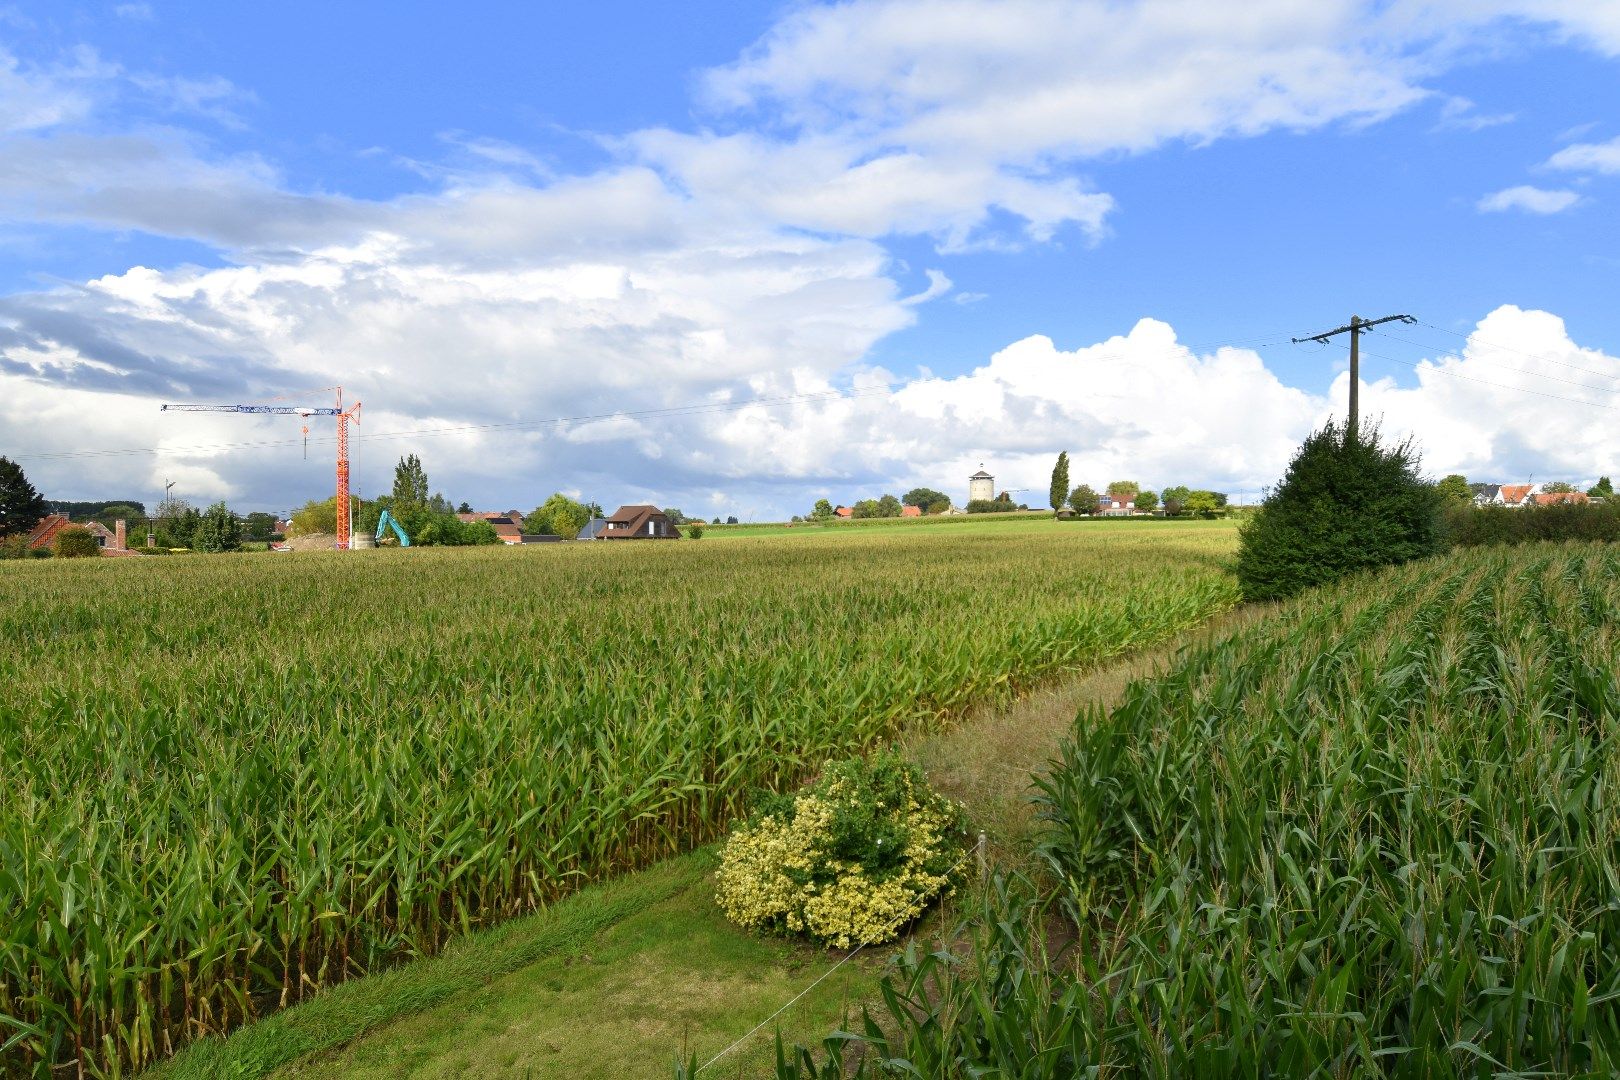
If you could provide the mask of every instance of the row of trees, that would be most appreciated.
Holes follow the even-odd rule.
[[[900,517],[905,506],[916,507],[922,514],[938,514],[949,510],[952,504],[948,496],[934,489],[923,487],[915,487],[899,498],[887,493],[879,497],[860,500],[851,505],[851,517],[859,519]],[[830,501],[824,498],[816,501],[814,507],[804,520],[823,521],[833,518],[836,509]]]
[[[1090,515],[1100,511],[1102,495],[1085,483],[1069,488],[1069,461],[1066,451],[1060,453],[1053,469],[1049,494],[1049,504],[1054,511],[1068,508],[1079,514]],[[1213,518],[1226,509],[1228,499],[1224,493],[1178,485],[1165,490],[1162,495],[1163,512],[1170,517],[1184,516]],[[1143,488],[1134,480],[1116,480],[1107,485],[1105,492],[1112,500],[1131,502],[1138,513],[1155,513],[1161,506],[1161,495],[1157,492]]]
[[[1472,501],[1474,494],[1473,487],[1463,474],[1448,474],[1435,485],[1439,494],[1449,503]],[[1594,485],[1584,491],[1589,498],[1613,499],[1615,494],[1609,476],[1601,476]],[[1545,493],[1574,493],[1580,490],[1576,485],[1561,481],[1542,483],[1541,491]]]

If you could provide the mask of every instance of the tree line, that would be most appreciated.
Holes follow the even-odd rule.
[[[1070,488],[1069,459],[1065,450],[1059,454],[1053,469],[1049,494],[1049,505],[1054,512],[1068,509],[1079,515],[1093,515],[1099,513],[1104,495],[1115,501],[1132,503],[1136,512],[1153,514],[1162,509],[1164,516],[1214,518],[1223,513],[1228,505],[1228,497],[1225,493],[1179,485],[1167,488],[1161,493],[1143,487],[1135,480],[1118,480],[1110,482],[1101,494],[1086,483]]]

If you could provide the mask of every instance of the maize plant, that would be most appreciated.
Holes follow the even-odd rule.
[[[1083,529],[1039,526],[939,528],[695,544],[624,544],[7,564],[0,588],[0,1076],[113,1076],[359,974],[438,949],[451,937],[545,904],[591,880],[625,871],[716,837],[740,811],[752,788],[792,789],[826,761],[876,746],[903,730],[945,723],[969,704],[1011,696],[1038,680],[1165,638],[1234,603],[1236,589],[1218,562],[1234,548],[1231,530],[1180,527]]]
[[[1603,545],[1472,549],[1315,591],[1223,642],[1190,654],[1170,674],[1137,683],[1110,715],[1087,711],[1042,790],[1056,890],[1038,905],[1026,886],[993,889],[962,957],[903,957],[876,1017],[814,1049],[781,1052],[778,1076],[946,1075],[1148,1077],[1464,1077],[1620,1075],[1620,662],[1620,552]],[[1043,911],[1066,912],[1068,931],[1052,935]]]

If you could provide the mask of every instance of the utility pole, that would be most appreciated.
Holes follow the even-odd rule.
[[[1396,321],[1412,324],[1418,320],[1408,314],[1396,314],[1372,320],[1363,320],[1354,314],[1347,325],[1320,334],[1290,339],[1295,344],[1311,341],[1326,345],[1331,337],[1344,333],[1350,333],[1350,377],[1348,411],[1346,430],[1350,439],[1355,439],[1358,427],[1359,401],[1359,337],[1361,333],[1381,324]]]

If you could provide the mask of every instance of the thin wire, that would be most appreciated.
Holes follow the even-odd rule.
[[[1532,377],[1543,378],[1556,382],[1600,393],[1620,394],[1620,387],[1603,387],[1561,378],[1544,373],[1513,367],[1472,356],[1461,358],[1470,363],[1474,363]],[[1396,339],[1423,348],[1429,348],[1424,343],[1408,339]],[[1601,376],[1615,379],[1618,376]],[[1532,357],[1532,359],[1546,359]],[[1366,355],[1378,355],[1370,353]]]
[[[656,409],[557,417],[490,424],[399,430],[353,434],[352,439],[384,440],[407,437],[428,437],[569,423],[590,423],[739,410],[755,407],[773,407],[832,398],[855,399],[893,392],[887,386],[747,400],[739,402],[715,402]],[[35,458],[70,458],[209,451],[296,445],[300,439],[262,440],[182,447],[126,448],[56,452],[26,455]],[[315,437],[313,443],[335,443],[335,437]]]
[[[355,440],[388,440],[412,437],[426,438],[546,426],[567,423],[597,423],[766,408],[831,399],[853,400],[899,393],[916,383],[908,383],[897,388],[888,386],[839,390],[733,402],[715,402],[665,408],[558,417],[497,423],[359,433],[350,436]],[[19,459],[58,460],[144,455],[221,452],[298,445],[335,443],[335,438],[319,436],[312,439],[252,440],[182,446],[112,448],[18,454]],[[1275,344],[1270,335],[1224,342],[1176,343],[1179,348],[1195,354],[1201,349],[1227,347],[1252,342]],[[1129,353],[1087,355],[1089,361],[1102,361],[1134,359]],[[993,377],[992,371],[952,377],[953,382]],[[1122,395],[1091,393],[1088,397],[1121,399]],[[295,396],[289,393],[270,400],[279,400]]]
[[[1454,378],[1502,389],[1512,390],[1563,402],[1580,404],[1612,411],[1616,410],[1617,406],[1580,399],[1565,397],[1523,387],[1493,382],[1476,378],[1451,371],[1431,362],[1427,370]],[[1422,364],[1368,351],[1362,348],[1361,354],[1411,367],[1417,369]],[[1338,347],[1348,350],[1348,346],[1340,345]]]
[[[1464,334],[1433,324],[1419,321],[1421,325],[1466,341],[1472,341],[1494,348],[1517,353],[1531,359],[1538,360],[1584,373],[1611,379],[1620,379],[1620,374],[1604,372],[1557,360],[1543,355],[1533,354],[1517,348],[1479,338],[1471,334]]]

